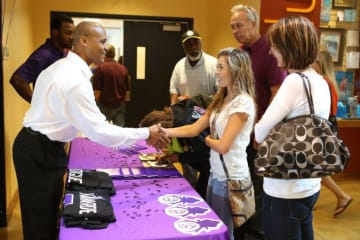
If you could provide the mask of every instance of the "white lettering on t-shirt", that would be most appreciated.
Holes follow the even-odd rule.
[[[81,193],[80,191],[80,207],[79,214],[82,214],[97,213],[97,208],[96,199],[102,199],[102,197],[98,196],[97,196],[93,193]]]
[[[73,182],[77,182],[81,184],[82,184],[83,170],[81,169],[71,169],[69,172],[68,179],[68,183]]]

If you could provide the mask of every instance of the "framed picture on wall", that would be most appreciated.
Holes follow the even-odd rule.
[[[356,0],[333,0],[332,5],[333,8],[356,8]]]
[[[354,71],[337,71],[335,72],[335,76],[339,89],[339,100],[345,103],[347,103],[348,97],[352,97],[353,96],[354,76]]]
[[[344,46],[343,40],[344,36],[344,30],[342,29],[328,28],[321,28],[320,31],[320,44],[324,47],[331,53],[333,61],[335,65],[339,65],[342,63],[343,49],[343,44]]]
[[[322,21],[326,21],[327,23],[330,19],[332,4],[331,5],[332,0],[322,0],[321,4],[320,19]]]

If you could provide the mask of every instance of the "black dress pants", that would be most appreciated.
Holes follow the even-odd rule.
[[[59,207],[63,194],[64,182],[63,178],[65,173],[68,159],[64,148],[64,143],[49,140],[46,136],[34,131],[29,128],[23,128],[16,137],[13,147],[13,158],[18,184],[22,221],[24,240],[56,240],[58,233]]]

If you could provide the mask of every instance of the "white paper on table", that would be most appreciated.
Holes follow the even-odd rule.
[[[99,168],[95,170],[98,171],[107,173],[110,176],[118,176],[120,175],[120,171],[119,168]]]
[[[359,64],[360,52],[352,51],[350,52],[348,52],[347,55],[346,64],[346,68],[353,69],[357,69],[359,68]]]

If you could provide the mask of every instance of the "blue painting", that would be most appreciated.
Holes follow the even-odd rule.
[[[331,8],[331,0],[322,0],[321,5],[320,17],[320,21],[323,21],[328,22],[330,20]]]
[[[354,72],[352,71],[337,71],[335,72],[335,76],[339,89],[339,100],[343,102],[343,103],[347,103],[348,97],[352,97],[353,95],[353,90],[354,76]]]

